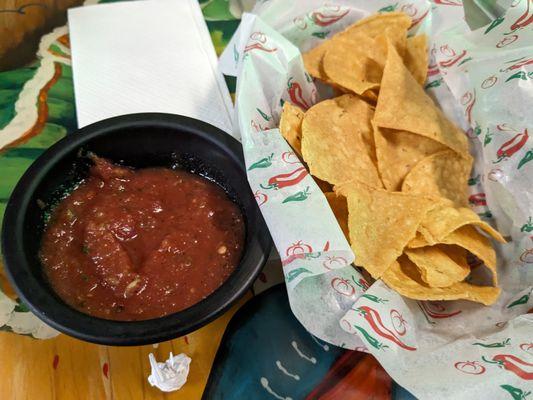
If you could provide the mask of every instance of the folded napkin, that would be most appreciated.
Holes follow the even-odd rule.
[[[108,117],[141,112],[163,112],[183,115],[205,121],[231,134],[232,101],[222,74],[218,69],[215,51],[197,0],[150,0],[96,5],[70,9],[68,15],[72,56],[76,108],[79,128]]]

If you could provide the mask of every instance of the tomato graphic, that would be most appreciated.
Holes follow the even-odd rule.
[[[354,329],[352,324],[347,320],[343,318],[342,320],[341,318],[340,324],[343,330],[344,330],[349,333],[354,333],[355,330]]]
[[[527,249],[522,253],[520,257],[520,261],[530,264],[533,263],[533,248],[529,249]]]
[[[343,267],[347,265],[347,261],[345,258],[338,256],[330,256],[332,257],[327,257],[325,261],[323,263],[324,268],[331,270]]]
[[[533,342],[529,342],[531,343],[523,343],[519,345],[519,348],[524,351],[528,353],[533,355]]]
[[[282,153],[281,158],[285,163],[292,164],[296,164],[300,163],[300,161],[296,154],[294,152],[290,151]]]
[[[355,293],[355,289],[348,280],[340,278],[334,278],[331,282],[331,287],[338,293],[344,296],[350,297],[354,295]]]
[[[392,309],[390,312],[390,316],[393,327],[397,334],[401,336],[405,335],[406,331],[406,324],[407,324],[405,320],[399,311]]]
[[[497,323],[496,322],[495,326],[502,329],[503,328],[507,325],[507,322],[505,321],[501,321]]]
[[[310,253],[313,251],[311,246],[302,242],[300,239],[298,242],[294,243],[286,249],[286,256],[296,255],[301,254]]]
[[[448,57],[452,57],[456,55],[456,52],[451,48],[450,48],[448,44],[447,44],[440,46],[440,53]]]
[[[519,38],[519,36],[515,34],[505,37],[496,44],[497,49],[498,48],[501,48],[513,43]]]
[[[268,196],[264,193],[263,193],[258,190],[254,193],[254,196],[258,204],[258,206],[262,206],[264,204],[268,201]]]
[[[460,371],[464,373],[474,375],[478,375],[483,374],[486,370],[486,368],[478,362],[476,361],[462,361],[460,362],[456,362],[454,365],[455,368]]]
[[[297,17],[293,19],[293,22],[296,27],[301,30],[305,30],[307,27],[307,23],[304,18],[300,17]]]
[[[253,40],[257,41],[264,44],[265,42],[266,44],[267,39],[264,33],[256,31],[257,32],[253,32],[250,36],[250,39]]]
[[[498,182],[502,177],[503,179],[504,174],[502,170],[498,168],[493,168],[488,174],[488,179],[494,182]]]
[[[469,103],[473,99],[473,95],[471,92],[467,92],[461,97],[460,101],[462,105],[465,105]]]
[[[401,11],[402,11],[408,15],[408,16],[413,17],[417,14],[418,10],[417,9],[413,4],[409,3],[410,4],[406,4],[401,7]]]
[[[481,86],[483,89],[487,89],[490,88],[496,84],[498,79],[497,78],[497,77],[493,75],[487,78],[482,82]]]

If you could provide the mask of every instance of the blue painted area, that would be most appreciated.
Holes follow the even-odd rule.
[[[261,383],[261,378],[267,379],[269,388],[282,398],[289,397],[294,400],[304,399],[315,388],[321,383],[335,361],[347,351],[326,344],[311,336],[294,317],[289,306],[285,285],[280,284],[253,298],[234,315],[227,328],[215,359],[203,397],[204,400],[232,400],[237,399],[272,400],[276,398],[265,389]],[[414,400],[413,396],[395,384],[390,397],[395,400]],[[298,380],[284,374],[276,364],[277,360],[290,373],[299,376]],[[297,344],[297,348],[307,357],[316,360],[314,363],[301,357],[293,346],[293,342]]]

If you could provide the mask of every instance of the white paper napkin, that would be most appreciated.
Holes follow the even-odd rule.
[[[68,15],[72,53],[73,73],[78,125],[82,127],[105,118],[126,114],[142,112],[163,112],[183,115],[202,120],[232,134],[232,104],[229,92],[217,64],[217,57],[197,0],[150,0],[87,6],[69,10]]]

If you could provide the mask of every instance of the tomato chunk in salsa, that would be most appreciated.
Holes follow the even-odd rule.
[[[154,318],[182,310],[200,301],[222,285],[239,263],[245,239],[245,225],[239,208],[218,185],[202,177],[185,171],[160,168],[132,169],[116,165],[102,158],[93,157],[94,164],[87,179],[82,182],[54,208],[43,235],[40,256],[45,273],[57,294],[67,303],[80,311],[93,316],[116,320],[140,320]]]

